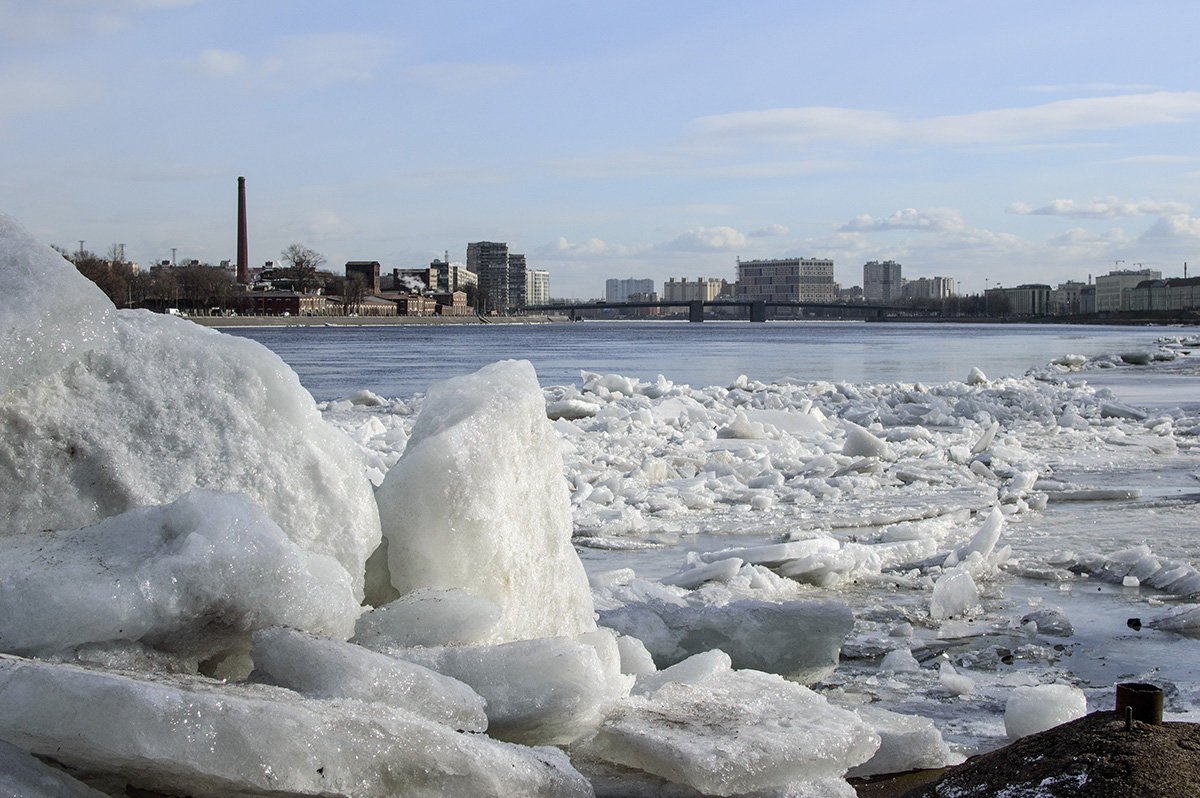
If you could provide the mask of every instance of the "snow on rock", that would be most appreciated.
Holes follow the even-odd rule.
[[[769,673],[730,670],[727,658],[694,674],[686,681],[668,681],[647,695],[634,695],[619,704],[604,721],[594,737],[571,748],[576,753],[641,770],[708,795],[726,796],[782,788],[804,781],[803,795],[854,795],[842,779],[847,769],[868,760],[879,746],[879,736],[852,712],[830,706],[825,699],[807,688]]]
[[[35,754],[44,755],[80,772],[115,777],[140,789],[205,798],[269,795],[349,796],[375,798],[397,795],[439,797],[449,795],[494,796],[592,796],[592,789],[558,750],[525,748],[459,732],[402,710],[351,700],[314,700],[274,686],[226,684],[192,677],[137,678],[0,655],[0,737]]]
[[[849,770],[848,777],[862,777],[883,774],[944,767],[962,762],[962,757],[953,754],[938,730],[930,719],[912,715],[901,714],[872,706],[855,707],[855,713],[879,735],[881,742],[879,748],[868,761]]]
[[[0,794],[12,798],[105,798],[105,794],[91,788],[62,771],[48,765],[26,752],[0,739]]]
[[[139,508],[79,530],[34,532],[0,538],[0,651],[24,654],[48,654],[84,644],[111,641],[140,641],[151,647],[203,659],[248,644],[251,631],[280,623],[342,638],[349,636],[359,611],[348,573],[334,558],[309,552],[294,544],[265,513],[244,496],[196,490],[168,505]]]
[[[935,581],[930,602],[930,616],[936,620],[946,619],[966,613],[979,606],[979,591],[967,567],[959,565],[946,571]]]
[[[619,673],[620,662],[615,641],[611,653],[616,658],[608,662],[596,645],[561,637],[515,641],[491,646],[464,646],[409,648],[383,647],[383,653],[418,664],[465,683],[485,699],[489,735],[500,739],[534,745],[552,745],[568,743],[592,731],[601,719],[603,707],[629,691],[633,678]]]
[[[1087,713],[1086,699],[1082,690],[1069,684],[1047,684],[1014,688],[1005,704],[1004,721],[1007,737],[1015,739],[1037,733],[1081,717]]]
[[[485,642],[500,619],[502,610],[495,602],[473,595],[460,587],[448,590],[419,590],[401,597],[383,606],[364,612],[356,621],[354,642],[374,648],[386,645],[401,647],[476,644]]]
[[[99,288],[53,250],[36,240],[14,219],[0,212],[0,271],[5,287],[5,302],[0,305],[0,328],[4,342],[0,349],[0,395],[58,371],[96,347],[108,344],[114,335],[115,308]]]
[[[636,580],[629,585],[598,591],[601,624],[642,641],[660,667],[672,665],[698,653],[718,648],[728,654],[736,667],[764,670],[812,684],[832,672],[838,664],[841,645],[852,628],[855,619],[845,603],[789,600],[779,602],[737,597],[732,592],[711,583],[699,590],[687,592]]]
[[[89,525],[139,506],[169,503],[193,488],[245,493],[271,517],[292,541],[306,550],[335,557],[352,577],[356,594],[362,598],[364,563],[380,541],[377,509],[357,451],[345,435],[324,422],[293,370],[259,343],[203,328],[187,320],[135,310],[115,313],[115,333],[63,367],[0,396],[0,483],[13,487],[0,494],[0,536]],[[42,347],[58,349],[66,345],[57,338],[42,338]]]
[[[350,643],[319,637],[284,627],[272,627],[254,633],[251,654],[257,675],[273,684],[290,689],[312,698],[340,699],[349,698],[401,708],[456,730],[479,732],[486,730],[487,722],[483,699],[465,684],[418,665],[390,657]]]
[[[401,459],[389,473],[376,493],[388,546],[388,561],[393,585],[403,594],[422,588],[443,590],[462,588],[498,604],[502,616],[493,632],[492,641],[579,634],[595,629],[590,591],[584,569],[571,543],[572,522],[559,439],[546,416],[545,401],[532,366],[528,361],[502,361],[431,387]]]

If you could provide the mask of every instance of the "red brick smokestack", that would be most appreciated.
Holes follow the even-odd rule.
[[[236,278],[238,283],[245,284],[249,282],[246,208],[245,187],[245,177],[238,177],[238,216]]]

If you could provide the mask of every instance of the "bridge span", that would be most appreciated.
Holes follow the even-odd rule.
[[[805,309],[809,308],[834,310],[864,318],[883,319],[887,313],[911,312],[911,308],[871,304],[859,304],[749,300],[691,300],[687,301],[653,301],[566,303],[529,306],[525,310],[568,312],[572,321],[577,320],[577,312],[585,310],[621,310],[643,308],[666,308],[687,307],[689,322],[703,322],[705,307],[745,307],[747,318],[752,322],[766,322],[769,308]]]

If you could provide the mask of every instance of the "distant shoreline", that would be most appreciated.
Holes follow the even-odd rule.
[[[488,318],[475,315],[463,316],[234,316],[187,316],[189,320],[206,327],[218,328],[269,327],[343,327],[414,325],[538,324],[570,322],[566,316],[552,316],[502,317]]]
[[[202,326],[213,328],[343,326],[354,327],[371,326],[472,325],[493,324],[516,325],[558,323],[570,323],[571,319],[564,315],[540,315],[489,317],[470,315],[466,316],[192,316],[185,317]],[[1200,326],[1200,317],[1151,317],[1143,315],[1108,314],[1104,316],[989,317],[896,316],[880,320],[842,319],[817,317],[796,319],[770,319],[767,323],[782,321],[866,321],[870,323],[890,323],[1040,325],[1057,324],[1072,325],[1194,327]],[[580,319],[581,322],[650,321],[687,321],[681,317],[667,318],[645,318]],[[705,318],[705,322],[742,321],[746,319]]]

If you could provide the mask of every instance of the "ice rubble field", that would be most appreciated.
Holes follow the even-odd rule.
[[[1196,408],[1144,412],[1085,384],[1090,369],[1188,367],[1197,338],[1165,339],[1161,349],[1090,361],[1070,355],[1028,377],[993,380],[975,370],[949,385],[770,384],[699,388],[585,373],[579,386],[541,388],[529,363],[509,360],[430,388],[426,396],[387,399],[365,392],[317,406],[282,360],[259,345],[164,316],[117,310],[67,263],[0,214],[0,268],[21,301],[0,308],[5,340],[0,363],[0,792],[28,795],[124,795],[127,787],[196,796],[645,795],[853,796],[847,776],[932,767],[1102,707],[1119,670],[1151,653],[1139,679],[1169,676],[1168,712],[1191,713],[1196,705],[1200,582],[1188,533],[1195,531],[1194,496],[1140,495],[1113,474],[1167,472],[1195,481]],[[1079,518],[1111,524],[1110,507],[1124,532],[1095,540],[1079,533]]]

